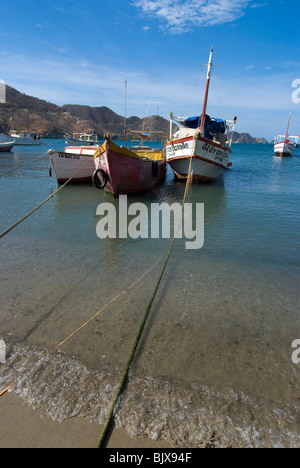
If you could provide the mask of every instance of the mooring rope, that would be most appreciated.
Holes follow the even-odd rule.
[[[190,159],[189,168],[185,190],[181,208],[181,215],[168,252],[162,269],[151,298],[146,309],[143,319],[138,331],[133,347],[126,365],[119,385],[103,428],[98,444],[98,448],[104,448],[106,443],[108,440],[108,434],[113,423],[114,417],[114,412],[120,397],[125,387],[129,371],[137,349],[150,312],[155,298],[163,277],[165,271],[176,239],[180,224],[186,199],[188,193],[191,177],[192,156]]]
[[[8,392],[9,389],[12,388],[13,384],[10,385],[6,388],[0,393],[0,398],[2,396],[7,392]]]
[[[129,291],[136,285],[146,276],[158,265],[162,258],[158,258],[160,259],[150,268],[141,276],[130,285],[130,286],[123,290],[112,299],[106,304],[94,315],[79,327],[62,341],[53,349],[56,350],[63,346],[65,343],[81,330],[96,318],[108,307],[115,302],[122,296]]]
[[[20,165],[9,171],[4,173],[1,173],[0,176],[1,177],[8,175],[13,172],[25,166],[26,166],[35,161],[42,158],[43,157],[50,154],[50,153],[48,152],[52,150],[48,150],[47,152],[42,154],[35,158],[21,165]]]
[[[189,168],[184,195],[181,207],[181,213],[179,221],[168,251],[165,261],[157,282],[152,296],[147,307],[130,355],[125,367],[118,389],[113,401],[98,443],[98,448],[103,448],[107,440],[108,433],[113,422],[115,409],[118,401],[124,389],[128,376],[129,371],[144,330],[148,318],[167,266],[179,229],[184,207],[190,184],[191,178],[192,156],[190,159]],[[65,343],[78,332],[93,320],[107,307],[118,299],[132,288],[153,269],[159,263],[160,259],[150,269],[145,272],[142,276],[126,289],[121,292],[92,317],[56,346],[55,349],[59,349]],[[0,235],[1,238],[42,206],[66,185],[87,165],[91,158],[64,184],[60,188],[24,217]],[[12,383],[0,393],[0,397],[6,393],[13,385]]]
[[[95,319],[108,307],[115,302],[122,296],[129,291],[141,281],[158,265],[162,258],[161,256],[155,263],[136,280],[130,285],[125,289],[119,293],[99,310],[99,311],[84,323],[68,336],[55,347],[52,351],[53,353],[60,348],[69,340],[76,334]],[[6,388],[0,392],[0,397],[6,393],[13,387],[14,383],[12,383]]]
[[[295,157],[293,153],[292,155],[292,151],[290,154],[296,161],[300,163],[300,160]]]
[[[40,208],[47,202],[52,198],[66,186],[70,181],[74,179],[79,172],[85,167],[86,167],[89,162],[93,159],[94,159],[94,156],[88,158],[88,159],[82,167],[74,174],[60,187],[52,194],[48,197],[41,203],[23,217],[0,234],[0,239],[3,237],[15,228]]]

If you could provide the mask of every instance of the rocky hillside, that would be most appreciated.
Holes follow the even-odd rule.
[[[257,144],[261,143],[266,144],[269,142],[264,138],[262,137],[260,138],[256,138],[252,137],[249,133],[242,133],[234,132],[233,135],[233,143],[240,143]]]
[[[116,114],[110,109],[106,107],[93,107],[78,105],[65,105],[61,107],[43,100],[25,95],[20,93],[7,85],[6,94],[6,104],[0,104],[0,132],[7,132],[10,127],[10,118],[12,118],[11,125],[14,130],[24,130],[37,133],[45,138],[62,138],[65,133],[71,135],[77,131],[79,120],[79,132],[86,133],[93,131],[102,137],[104,133],[109,133],[112,138],[122,138],[124,134],[124,117]],[[140,130],[144,127],[148,130],[162,130],[169,134],[169,122],[158,115],[142,119],[135,117],[130,117],[126,119],[126,129]]]
[[[107,107],[94,107],[79,105],[65,105],[61,107],[49,102],[23,94],[12,88],[7,85],[6,92],[6,104],[0,104],[0,132],[7,132],[10,127],[10,118],[12,118],[11,124],[13,130],[24,130],[37,133],[45,138],[62,138],[65,133],[71,135],[77,131],[78,121],[79,123],[79,132],[84,133],[95,132],[101,139],[104,133],[109,133],[113,139],[122,139],[124,135],[124,117],[117,114]],[[143,127],[148,130],[157,131],[164,131],[168,136],[169,132],[169,121],[157,115],[143,119],[133,116],[126,119],[126,128],[133,130],[141,130]],[[234,132],[233,143],[268,143],[264,138],[253,138],[248,134]]]

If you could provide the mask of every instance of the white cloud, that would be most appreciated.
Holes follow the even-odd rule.
[[[134,6],[140,9],[146,16],[153,17],[157,17],[161,22],[162,28],[169,31],[174,34],[184,33],[190,30],[194,27],[201,27],[210,26],[232,22],[244,15],[245,9],[249,4],[251,0],[138,0],[134,2]]]

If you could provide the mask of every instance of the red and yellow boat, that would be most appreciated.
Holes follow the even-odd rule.
[[[166,136],[163,132],[126,131],[126,138],[125,146],[120,146],[114,143],[108,136],[96,152],[94,157],[95,163],[95,171],[93,175],[93,182],[96,187],[100,189],[104,189],[112,194],[116,197],[120,195],[149,191],[162,181],[166,172],[166,159],[164,147]],[[160,148],[152,148],[144,144],[146,139],[156,139],[160,137]],[[130,134],[134,135],[134,141],[132,146],[127,149],[127,136]],[[134,144],[137,136],[141,142],[138,145]]]

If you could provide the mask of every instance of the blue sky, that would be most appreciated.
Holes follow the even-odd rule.
[[[84,104],[92,106],[107,106],[120,115],[124,115],[124,84],[127,79],[127,116],[136,115],[141,117],[158,113],[167,119],[170,113],[189,116],[201,113],[205,76],[205,64],[208,60],[210,48],[214,47],[214,67],[207,111],[211,116],[231,119],[234,115],[238,116],[237,132],[248,132],[257,137],[263,136],[270,140],[278,133],[284,133],[289,113],[292,111],[291,134],[300,134],[300,101],[291,98],[293,93],[300,97],[300,66],[299,1],[289,0],[127,0],[15,0],[11,3],[4,0],[0,0],[1,29],[0,34],[0,79],[20,91],[59,104]]]

